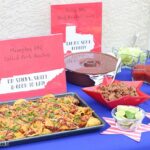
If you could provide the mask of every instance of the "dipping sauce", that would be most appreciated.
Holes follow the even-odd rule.
[[[102,74],[110,72],[115,70],[116,65],[117,61],[118,60],[114,57],[110,55],[102,53],[97,53],[88,52],[84,53],[78,53],[70,55],[65,58],[66,69],[69,70],[80,73],[87,74]]]
[[[135,80],[140,80],[150,83],[150,65],[135,65],[132,72],[133,78]]]
[[[93,86],[95,83],[90,77],[89,75],[104,75],[110,72],[115,71],[116,65],[118,60],[117,59],[117,58],[107,54],[101,53],[88,52],[84,52],[82,53],[76,53],[65,57],[66,70],[66,74],[67,80],[68,81],[71,83],[81,86]]]

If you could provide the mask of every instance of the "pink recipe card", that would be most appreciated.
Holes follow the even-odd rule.
[[[4,41],[0,41],[0,54],[1,52],[0,59],[0,101],[4,101],[14,99],[31,97],[44,95],[49,93],[53,93],[53,94],[65,92],[66,90],[65,72],[64,65],[63,41],[61,34],[57,34],[55,35],[29,38],[10,40]]]
[[[63,46],[65,55],[72,53],[81,52],[87,52],[91,51],[96,52],[100,52],[101,50],[101,45],[102,25],[102,3],[100,2],[97,2],[93,3],[88,3],[72,4],[56,5],[52,5],[51,8],[51,32],[54,33],[63,33]]]

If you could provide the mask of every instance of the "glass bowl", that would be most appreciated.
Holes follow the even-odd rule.
[[[138,53],[137,54],[135,49],[137,48],[131,47],[126,47],[128,48],[124,47],[126,48],[113,48],[112,51],[117,58],[119,58],[120,57],[122,61],[122,67],[128,68],[132,68],[134,66],[138,64],[146,64],[150,57],[150,50],[143,50],[139,48],[136,49],[138,49]],[[119,50],[119,49],[125,49],[120,51]]]
[[[142,113],[142,117],[138,119],[130,119],[123,117],[125,118],[120,118],[116,117],[115,113],[117,112],[117,107],[113,109],[112,109],[111,113],[113,118],[115,119],[116,125],[120,130],[129,131],[129,132],[133,132],[141,125],[143,118],[144,120],[145,115],[145,111],[139,107],[133,106],[128,105],[128,107],[129,107],[133,108],[131,107],[138,108]]]
[[[140,81],[141,80],[145,82],[150,84],[150,64],[143,65],[141,64],[139,65],[135,65],[132,70],[132,80],[136,81]]]

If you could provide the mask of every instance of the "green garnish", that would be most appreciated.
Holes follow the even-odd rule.
[[[55,102],[56,104],[56,100],[51,98],[52,99],[48,99],[48,102]]]
[[[15,132],[17,132],[20,128],[20,126],[16,126],[18,125],[14,126],[11,130]]]
[[[49,118],[54,118],[55,117],[54,113],[50,113],[49,116]]]
[[[6,112],[5,111],[5,116],[8,117],[12,114],[11,113],[10,111]]]
[[[73,122],[79,122],[80,120],[80,116],[79,115],[75,115],[73,120],[75,121]]]
[[[35,116],[32,116],[28,118],[29,123],[30,122],[33,121],[34,117]]]
[[[16,109],[17,111],[21,110],[21,107],[17,107]]]
[[[45,110],[44,116],[45,115],[46,116],[49,110]]]
[[[135,119],[135,113],[133,113],[129,111],[125,111],[125,117],[129,119]]]
[[[2,135],[0,135],[0,139],[5,139],[6,136]]]
[[[30,116],[35,116],[34,112],[31,112],[27,114]]]

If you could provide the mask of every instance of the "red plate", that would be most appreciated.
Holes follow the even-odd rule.
[[[137,92],[139,96],[134,97],[132,96],[124,96],[120,98],[115,100],[109,101],[103,98],[102,94],[96,91],[96,90],[98,87],[99,86],[88,87],[81,89],[90,96],[97,101],[110,108],[113,108],[117,106],[118,105],[138,105],[143,102],[149,99],[150,99],[150,96],[144,93],[140,90],[141,85],[142,87],[143,81],[120,81],[116,80],[113,82],[122,82],[128,86],[132,86],[135,87]],[[105,77],[103,81],[102,85],[109,85],[107,84],[111,83],[112,78]]]

